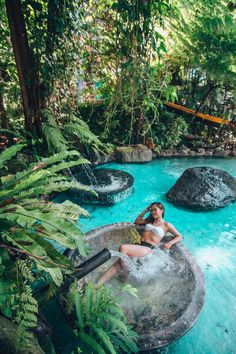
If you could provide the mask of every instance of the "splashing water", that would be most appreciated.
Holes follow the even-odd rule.
[[[173,259],[169,256],[168,251],[163,251],[160,247],[156,247],[151,253],[144,257],[130,257],[122,253],[116,251],[110,250],[112,257],[119,257],[124,263],[128,270],[129,274],[129,278],[133,279],[137,281],[144,282],[146,283],[156,276],[158,272],[161,273],[173,273],[175,266]]]
[[[188,270],[173,258],[168,251],[165,251],[158,245],[151,253],[144,257],[129,257],[122,253],[114,251],[110,251],[112,256],[120,258],[128,270],[128,282],[138,290],[138,297],[134,302],[131,295],[127,293],[122,295],[122,306],[128,315],[130,321],[134,326],[137,331],[141,334],[162,328],[178,318],[181,309],[184,309],[191,297],[191,293],[193,289],[193,284],[189,276]],[[115,295],[119,294],[120,288],[120,284],[119,279],[113,278],[110,283]],[[183,292],[186,295],[183,297]]]
[[[110,183],[108,185],[104,184],[91,185],[93,186],[90,186],[98,192],[109,192],[114,191],[122,187],[126,182],[122,181],[122,179],[117,177],[110,174],[109,176],[110,178]]]

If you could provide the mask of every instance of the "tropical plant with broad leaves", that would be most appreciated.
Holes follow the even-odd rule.
[[[57,251],[56,245],[60,244],[65,248],[78,248],[81,255],[87,255],[88,249],[81,230],[74,224],[81,215],[88,216],[87,211],[69,201],[58,204],[49,201],[41,196],[57,192],[65,191],[71,188],[80,190],[93,191],[59,172],[70,167],[88,163],[88,161],[80,158],[80,154],[76,151],[66,151],[47,158],[42,159],[41,162],[33,163],[26,169],[13,175],[8,175],[1,178],[0,191],[0,312],[18,323],[19,336],[17,342],[18,346],[26,345],[32,334],[27,330],[34,328],[37,323],[38,304],[33,295],[31,285],[38,279],[43,276],[47,278],[49,284],[59,287],[65,274],[69,274],[73,271],[73,267],[69,260]],[[0,154],[0,168],[4,167],[7,160],[13,157],[24,145],[13,145]]]
[[[47,143],[49,151],[52,153],[63,151],[70,146],[75,146],[80,149],[80,151],[90,155],[92,151],[95,155],[98,153],[104,154],[107,153],[111,153],[113,147],[109,144],[104,144],[90,129],[86,122],[81,119],[75,111],[71,108],[68,110],[66,107],[63,113],[57,114],[49,109],[45,110],[44,113],[47,118],[45,123],[43,125],[43,133]]]
[[[128,323],[125,315],[118,303],[118,299],[113,296],[110,288],[104,287],[95,287],[91,281],[79,291],[74,284],[72,287],[67,304],[67,310],[70,315],[75,306],[76,318],[76,331],[78,338],[78,344],[83,353],[94,353],[103,354],[108,353],[115,354],[120,352],[131,353],[136,353],[138,350],[136,343],[137,338],[137,334]]]

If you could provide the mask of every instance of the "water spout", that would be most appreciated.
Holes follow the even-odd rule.
[[[104,249],[83,263],[79,265],[79,266],[73,274],[64,281],[59,290],[59,292],[63,292],[67,290],[76,278],[78,280],[82,278],[95,269],[107,261],[111,258],[111,254],[109,250],[105,248]]]

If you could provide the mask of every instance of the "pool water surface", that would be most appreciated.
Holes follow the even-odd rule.
[[[111,206],[83,205],[90,213],[90,219],[81,218],[79,224],[85,232],[100,226],[117,222],[133,222],[138,215],[152,202],[157,201],[164,203],[166,211],[165,220],[171,222],[183,236],[183,244],[189,249],[196,259],[204,274],[206,289],[206,301],[202,312],[195,326],[183,337],[174,343],[157,351],[162,353],[187,354],[236,354],[236,202],[220,209],[204,212],[197,212],[179,208],[166,201],[165,194],[174,184],[186,168],[198,166],[208,166],[223,169],[236,177],[236,159],[205,159],[201,158],[187,159],[170,159],[156,160],[147,164],[124,164],[112,163],[100,166],[103,168],[115,168],[129,173],[135,178],[134,192],[125,199]]]

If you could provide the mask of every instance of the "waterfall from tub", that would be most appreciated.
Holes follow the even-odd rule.
[[[91,168],[88,164],[83,164],[81,165],[90,183],[90,186],[96,187],[100,187],[99,186],[98,182]],[[70,168],[67,168],[68,172],[68,173],[71,177],[73,181],[77,181],[76,177],[75,177]]]
[[[82,167],[85,173],[89,180],[91,186],[98,187],[99,185],[99,184],[89,164],[83,164]]]

